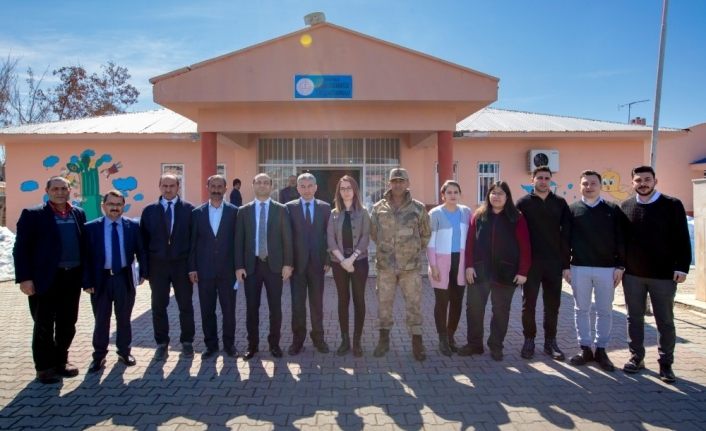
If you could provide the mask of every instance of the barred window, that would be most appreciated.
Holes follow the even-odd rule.
[[[499,162],[478,162],[478,203],[480,204],[484,201],[490,187],[494,182],[499,181]]]

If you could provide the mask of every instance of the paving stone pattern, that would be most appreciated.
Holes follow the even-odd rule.
[[[436,350],[437,338],[433,322],[433,292],[424,279],[425,343],[429,358],[420,364],[411,357],[411,341],[404,324],[404,310],[401,294],[397,297],[390,354],[377,360],[371,354],[377,340],[375,278],[369,279],[366,295],[367,311],[363,342],[365,357],[337,357],[334,352],[339,342],[335,286],[327,277],[325,300],[325,331],[332,354],[318,354],[307,339],[306,350],[298,356],[273,359],[266,350],[267,312],[263,294],[261,352],[250,362],[221,357],[201,362],[199,354],[204,348],[196,293],[197,326],[196,355],[192,360],[179,356],[177,311],[174,299],[169,306],[173,340],[167,362],[155,363],[148,285],[139,286],[133,318],[135,368],[118,364],[114,352],[114,332],[106,369],[95,376],[84,373],[90,361],[93,320],[88,296],[83,294],[78,328],[69,359],[81,369],[79,376],[55,385],[42,385],[34,380],[30,343],[32,326],[25,297],[13,283],[1,283],[0,344],[0,430],[43,429],[116,429],[159,430],[211,429],[261,430],[280,429],[321,430],[463,429],[502,430],[591,429],[650,430],[663,429],[706,430],[706,314],[680,308],[675,311],[678,336],[675,370],[679,381],[674,385],[663,384],[657,377],[656,331],[652,319],[645,335],[648,346],[647,371],[631,377],[620,371],[605,373],[595,366],[576,368],[565,362],[555,362],[541,352],[542,334],[540,330],[537,355],[529,362],[519,357],[522,340],[520,291],[516,292],[503,362],[493,362],[487,354],[470,358],[441,356]],[[559,343],[569,357],[577,349],[570,289],[565,285],[560,318]],[[618,305],[615,310],[611,358],[620,367],[627,359],[625,309]],[[245,299],[242,291],[237,294],[237,348],[245,350]],[[285,351],[291,341],[289,286],[285,285],[283,300],[284,319],[282,345]],[[456,338],[459,344],[465,343],[465,316]]]

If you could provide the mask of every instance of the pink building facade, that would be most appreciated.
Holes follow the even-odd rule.
[[[531,163],[545,160],[558,168],[553,180],[556,193],[571,201],[579,199],[578,172],[589,168],[604,173],[604,197],[618,201],[630,196],[630,168],[649,161],[650,127],[492,109],[486,107],[498,99],[498,78],[327,23],[321,23],[269,41],[152,78],[154,101],[168,109],[103,117],[0,129],[0,142],[7,150],[7,224],[13,230],[22,208],[43,202],[45,180],[52,175],[64,175],[73,182],[74,201],[87,209],[89,218],[100,215],[98,202],[103,192],[116,187],[126,195],[128,216],[138,217],[143,207],[158,198],[158,177],[166,171],[182,175],[182,196],[193,202],[205,201],[205,178],[217,172],[242,180],[243,200],[253,199],[249,181],[258,172],[267,172],[275,179],[275,188],[283,187],[289,175],[310,171],[318,178],[321,198],[329,199],[336,181],[345,173],[358,178],[366,205],[374,203],[385,189],[388,170],[401,165],[410,171],[412,195],[429,205],[437,204],[439,183],[455,177],[462,186],[465,203],[476,207],[489,183],[500,178],[512,184],[515,199],[528,192]],[[701,125],[691,130],[664,129],[661,133],[657,169],[660,189],[681,198],[691,211],[691,179],[703,177],[704,163],[693,163],[706,157],[706,126]]]

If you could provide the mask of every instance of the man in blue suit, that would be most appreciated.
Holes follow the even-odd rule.
[[[119,190],[111,190],[104,195],[102,207],[105,216],[85,224],[85,236],[84,247],[86,251],[86,263],[84,267],[84,290],[90,294],[95,320],[93,339],[94,354],[88,372],[93,373],[100,371],[105,365],[109,339],[111,313],[114,306],[116,317],[116,343],[118,360],[127,366],[134,366],[136,362],[130,351],[132,338],[131,327],[131,315],[135,300],[135,282],[132,271],[132,265],[136,257],[139,264],[139,280],[138,285],[142,283],[148,272],[146,251],[143,247],[138,223],[122,216],[126,199]]]
[[[206,349],[201,356],[203,360],[215,356],[219,349],[216,313],[216,302],[220,302],[222,316],[223,350],[226,355],[233,358],[237,356],[235,345],[235,318],[236,292],[234,288],[236,279],[235,270],[235,234],[238,209],[223,199],[226,191],[226,178],[221,175],[213,175],[206,180],[210,200],[192,211],[191,248],[189,256],[189,277],[198,290]]]
[[[57,383],[60,377],[75,377],[79,370],[68,361],[68,351],[76,331],[75,326],[78,315],[81,286],[81,268],[83,257],[81,244],[85,214],[81,208],[73,207],[69,202],[71,189],[68,180],[58,176],[48,179],[45,190],[49,200],[43,205],[23,210],[17,224],[17,233],[13,252],[16,283],[20,284],[21,291],[28,296],[29,306],[34,323],[32,342],[32,351],[38,381],[45,384]]]
[[[300,198],[286,203],[292,227],[292,238],[294,254],[294,269],[291,282],[293,341],[287,352],[293,356],[299,354],[304,348],[303,344],[306,337],[307,327],[306,307],[308,299],[311,328],[310,338],[319,353],[329,353],[329,348],[324,338],[323,315],[324,276],[330,264],[327,243],[327,226],[331,211],[329,204],[315,198],[317,187],[316,179],[311,173],[302,173],[297,179],[297,188]]]
[[[159,186],[161,195],[159,200],[145,207],[141,215],[140,224],[143,242],[149,257],[149,271],[148,278],[151,290],[151,303],[154,338],[157,346],[153,360],[162,361],[168,356],[169,334],[169,324],[167,308],[170,300],[170,287],[172,286],[179,311],[180,331],[180,341],[182,345],[182,354],[187,357],[192,357],[194,353],[193,346],[195,331],[193,300],[193,287],[188,275],[188,257],[190,249],[190,233],[191,213],[194,208],[192,204],[181,199],[178,194],[180,185],[180,179],[175,174],[164,174],[160,177]]]

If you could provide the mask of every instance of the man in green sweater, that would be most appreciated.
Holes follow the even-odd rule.
[[[660,375],[661,381],[673,383],[676,379],[672,368],[676,338],[673,308],[677,284],[685,281],[691,262],[691,247],[684,207],[678,199],[664,195],[655,189],[657,182],[654,169],[649,166],[640,166],[632,169],[632,186],[637,195],[621,203],[621,210],[625,214],[626,270],[623,280],[623,285],[628,315],[628,328],[630,359],[622,369],[628,373],[635,373],[644,368],[644,319],[647,295],[649,294],[659,334],[658,344]]]

